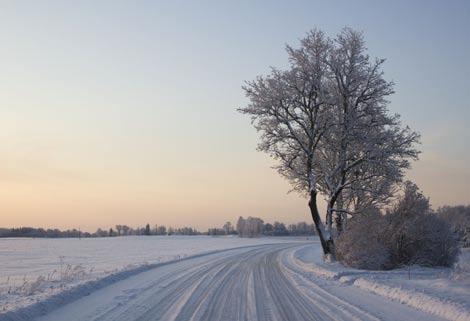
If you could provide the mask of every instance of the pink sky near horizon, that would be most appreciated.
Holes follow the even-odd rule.
[[[349,3],[312,3],[298,0],[286,3],[274,1],[269,5],[257,1],[184,3],[145,2],[138,5],[124,2],[36,3],[4,2],[0,11],[0,129],[0,227],[31,226],[39,227],[78,228],[89,231],[124,224],[135,227],[145,225],[192,226],[202,230],[236,220],[240,216],[256,216],[270,222],[277,220],[287,223],[311,220],[306,200],[295,193],[287,194],[291,187],[271,168],[273,161],[255,149],[259,139],[248,118],[235,111],[246,103],[241,84],[269,71],[269,66],[284,67],[288,64],[284,44],[298,45],[298,39],[315,26],[333,35],[346,25],[363,31],[371,56],[386,57],[385,78],[396,82],[396,93],[391,97],[390,112],[401,114],[403,122],[422,134],[421,156],[407,175],[431,198],[432,206],[470,204],[470,146],[468,97],[470,63],[465,54],[470,51],[469,3],[456,1],[452,5],[432,1],[408,3],[402,0],[390,5],[364,0],[366,11],[350,7]]]

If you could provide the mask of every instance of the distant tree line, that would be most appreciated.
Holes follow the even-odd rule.
[[[304,222],[300,222],[296,224],[290,224],[286,226],[284,223],[277,222],[277,221],[272,224],[270,223],[264,223],[262,219],[254,217],[242,218],[244,217],[239,217],[236,228],[239,236],[242,237],[258,237],[262,235],[267,236],[308,236],[315,235],[315,226],[312,224],[308,224]]]
[[[163,225],[156,225],[152,228],[149,223],[145,227],[137,228],[133,228],[126,225],[116,225],[115,230],[111,229],[106,233],[109,235],[105,235],[106,231],[99,230],[94,234],[99,234],[96,236],[117,236],[140,235],[199,235],[203,234],[196,229],[192,227],[180,227],[182,228],[167,227]]]
[[[0,237],[26,237],[49,238],[70,238],[87,237],[91,237],[92,234],[75,229],[62,231],[58,229],[48,229],[28,227],[22,227],[18,228],[0,228]]]
[[[137,235],[199,235],[204,234],[192,227],[182,227],[180,228],[168,227],[161,225],[156,225],[151,229],[150,224],[146,224],[146,226],[142,227],[133,228],[126,225],[117,225],[113,228],[105,229],[98,228],[94,233],[85,232],[75,229],[62,231],[58,229],[48,229],[28,227],[10,228],[0,228],[0,237],[15,237],[60,238],[77,238],[84,237],[82,238],[97,237],[111,237]]]
[[[222,228],[209,228],[207,232],[207,235],[215,236],[220,235],[234,235],[238,234],[231,222],[226,222],[223,226]]]
[[[0,238],[11,237],[55,238],[77,238],[81,237],[85,238],[94,237],[113,237],[137,235],[137,236],[154,235],[186,235],[190,236],[195,235],[208,235],[212,236],[235,235],[242,237],[277,236],[309,236],[315,234],[314,225],[303,222],[288,225],[279,222],[269,223],[265,223],[261,218],[251,217],[246,218],[240,217],[235,227],[231,222],[227,222],[220,228],[218,227],[210,228],[205,232],[201,232],[192,227],[167,227],[163,225],[154,225],[152,228],[149,223],[142,227],[133,228],[127,225],[116,225],[112,228],[106,229],[98,228],[94,233],[85,232],[75,229],[62,231],[58,229],[48,229],[28,227],[12,228],[0,228]]]

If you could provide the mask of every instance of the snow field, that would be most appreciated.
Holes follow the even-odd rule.
[[[190,256],[237,247],[274,243],[280,243],[297,240],[293,238],[254,238],[191,236],[131,236],[127,237],[74,239],[22,239],[18,238],[0,239],[0,314],[37,304],[48,299],[54,302],[61,299],[63,293],[80,294],[106,285],[115,281],[154,267],[161,263],[179,260]]]

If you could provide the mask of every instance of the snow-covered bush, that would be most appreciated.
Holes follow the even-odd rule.
[[[356,216],[348,222],[346,230],[340,236],[336,241],[336,251],[337,259],[346,265],[357,268],[364,269],[384,269],[390,267],[390,254],[383,241],[381,236],[386,224],[384,216],[377,210],[373,209],[369,209],[362,214]]]
[[[429,200],[421,192],[416,185],[410,182],[406,182],[404,194],[399,200],[393,209],[385,216],[387,223],[386,229],[384,231],[384,241],[391,254],[391,260],[392,266],[398,266],[414,264],[429,266],[451,266],[456,260],[460,250],[457,236],[451,228],[450,224],[433,213],[429,204]]]
[[[437,209],[436,214],[451,224],[453,229],[457,232],[461,243],[463,247],[470,247],[470,205],[464,206],[463,204],[458,206],[444,206]]]
[[[452,277],[455,280],[459,280],[464,281],[470,285],[470,250],[468,249],[464,249],[460,255],[458,261],[454,266]]]
[[[430,209],[429,200],[423,195],[414,183],[406,182],[404,193],[393,208],[384,215],[377,210],[369,210],[357,215],[350,220],[345,230],[337,240],[337,258],[346,265],[353,267],[365,269],[386,269],[415,264],[426,266],[451,266],[456,260],[460,251],[458,239],[450,224],[438,216]]]

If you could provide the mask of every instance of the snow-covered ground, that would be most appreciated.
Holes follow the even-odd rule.
[[[128,236],[124,237],[73,239],[56,239],[0,238],[0,313],[26,306],[89,281],[102,279],[107,276],[127,272],[127,275],[150,268],[156,264],[180,259],[188,256],[236,247],[300,240],[291,238],[254,238],[191,236]]]
[[[17,311],[0,315],[0,321],[89,321],[93,320],[108,321],[222,321],[333,321],[347,320],[364,321],[443,321],[440,317],[412,308],[389,299],[337,281],[305,276],[303,268],[295,258],[296,253],[306,247],[311,248],[318,246],[315,242],[305,243],[294,242],[240,247],[236,249],[224,250],[209,254],[196,255],[182,260],[178,260],[107,282],[102,286],[98,283],[88,283]]]
[[[335,280],[346,285],[350,285],[407,305],[412,307],[448,320],[470,320],[470,249],[464,249],[457,264],[452,268],[428,268],[415,266],[387,271],[370,271],[347,268],[338,263],[325,263],[322,259],[321,247],[305,247],[295,253],[294,259],[303,270],[306,275],[315,278],[319,277],[324,279]]]
[[[234,237],[175,237],[131,237],[92,239],[0,239],[0,274],[1,280],[0,305],[0,321],[47,320],[124,320],[186,320],[201,321],[280,320],[287,321],[310,320],[409,320],[414,321],[445,320],[470,321],[470,251],[466,250],[455,268],[428,268],[414,267],[390,271],[368,271],[346,268],[338,263],[323,263],[319,241],[302,238],[276,238],[242,239]]]

